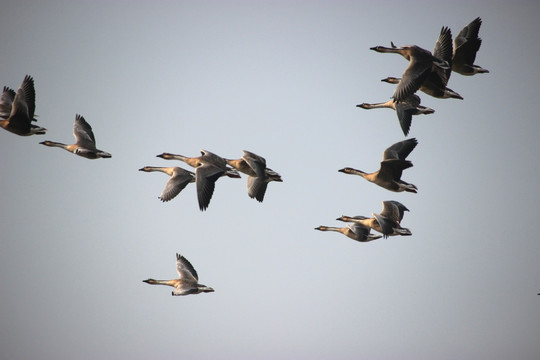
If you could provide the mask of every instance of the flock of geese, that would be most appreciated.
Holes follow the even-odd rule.
[[[396,47],[392,41],[390,48],[378,46],[369,49],[382,53],[398,53],[410,62],[400,78],[388,77],[381,81],[397,85],[390,101],[382,103],[363,103],[356,106],[364,109],[389,108],[395,110],[404,136],[408,136],[413,115],[432,114],[436,110],[420,105],[420,97],[415,93],[419,90],[433,97],[444,99],[464,99],[461,95],[446,86],[452,71],[469,76],[489,71],[475,64],[476,54],[481,46],[481,40],[478,36],[482,21],[479,17],[464,27],[452,43],[452,34],[450,28],[442,27],[434,49],[433,53],[415,45]],[[391,236],[409,236],[413,233],[400,225],[407,207],[399,201],[383,201],[383,210],[379,213],[372,213],[372,217],[360,216],[342,216],[336,219],[348,223],[346,227],[319,226],[314,230],[338,232],[356,241],[367,242]],[[417,193],[418,187],[401,179],[404,170],[413,166],[412,162],[406,159],[418,144],[417,139],[411,138],[393,144],[384,151],[382,160],[377,171],[369,173],[349,167],[337,170],[346,174],[358,175],[371,182],[392,192],[406,192]],[[371,234],[371,230],[378,232],[382,235]]]
[[[463,99],[460,94],[446,87],[452,71],[466,76],[490,72],[473,63],[482,42],[478,35],[482,19],[476,18],[462,30],[453,41],[449,27],[442,28],[433,53],[414,45],[397,47],[392,42],[390,48],[377,46],[370,49],[382,53],[396,53],[408,60],[409,64],[400,78],[388,77],[381,81],[397,85],[391,100],[384,103],[363,103],[356,106],[364,109],[389,108],[395,110],[404,136],[408,135],[413,115],[434,113],[433,109],[420,105],[420,98],[415,93],[419,90],[433,97]],[[247,192],[249,197],[263,203],[268,184],[273,181],[282,182],[281,175],[266,166],[266,159],[245,149],[240,159],[227,159],[206,150],[201,150],[201,156],[191,157],[168,153],[163,153],[156,156],[166,160],[179,160],[194,168],[194,172],[176,166],[172,167],[146,166],[138,170],[145,172],[163,172],[170,177],[158,199],[164,202],[172,200],[190,183],[195,183],[199,209],[204,212],[209,205],[218,179],[222,177],[241,178],[240,173],[247,175]],[[398,201],[383,201],[383,210],[379,213],[373,213],[372,217],[360,216],[341,216],[335,220],[348,223],[347,227],[318,226],[315,230],[339,232],[356,241],[366,242],[391,236],[409,236],[413,233],[400,225],[405,212],[410,210]],[[0,127],[19,136],[43,135],[48,130],[36,125],[34,79],[27,74],[17,92],[5,85],[0,98]],[[414,137],[391,145],[384,151],[379,170],[369,173],[349,167],[342,168],[339,172],[360,176],[377,185],[393,192],[418,192],[416,186],[401,179],[402,171],[413,166],[412,162],[406,159],[419,143]],[[97,148],[92,128],[82,115],[76,114],[73,129],[75,143],[69,145],[48,140],[39,143],[49,147],[58,147],[87,159],[111,158],[111,154]],[[180,254],[176,254],[176,267],[179,278],[171,280],[146,279],[144,283],[170,286],[174,287],[173,296],[213,292],[212,288],[198,283],[198,274],[190,262]],[[370,234],[372,229],[382,235]]]

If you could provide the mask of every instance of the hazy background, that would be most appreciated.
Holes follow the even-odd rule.
[[[1,130],[0,225],[0,359],[21,359],[538,359],[540,355],[540,240],[538,234],[540,128],[538,114],[540,7],[537,1],[493,2],[229,1],[16,1],[0,4],[0,85],[17,89],[27,73],[36,78],[36,112],[47,135],[22,138]],[[402,178],[419,186],[419,194],[393,193],[338,170],[346,165],[367,171],[377,170],[384,148],[404,138],[393,110],[361,110],[355,104],[389,100],[394,88],[379,79],[400,75],[408,63],[401,56],[370,51],[371,46],[416,44],[432,51],[442,25],[451,27],[454,36],[478,15],[484,20],[480,32],[483,43],[475,62],[491,72],[470,77],[453,74],[448,85],[466,100],[439,100],[420,93],[423,104],[436,110],[435,114],[414,117],[410,135],[420,142],[409,158],[415,165]],[[270,184],[263,204],[247,197],[245,179],[219,179],[208,212],[199,212],[193,183],[169,204],[157,200],[168,178],[165,174],[137,172],[143,166],[188,166],[155,157],[164,151],[196,157],[203,148],[236,159],[244,148],[265,157],[269,166],[283,176],[284,182]],[[402,222],[414,235],[360,244],[339,234],[314,231],[317,225],[337,226],[340,215],[368,215],[381,210],[381,201],[394,199],[411,209]],[[198,271],[201,283],[214,287],[215,293],[172,298],[170,288],[145,285],[143,278],[174,279],[176,251],[186,256]],[[112,159],[90,160],[37,144],[44,140],[73,143],[72,126],[78,112],[93,126],[98,148],[112,153]]]

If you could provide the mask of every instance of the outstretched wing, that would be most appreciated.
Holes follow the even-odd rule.
[[[180,279],[198,281],[198,275],[196,271],[192,265],[186,258],[181,255],[177,253],[176,255],[177,259],[176,263],[177,271],[179,275]]]
[[[411,138],[396,143],[392,145],[385,150],[383,154],[383,160],[396,159],[405,160],[407,157],[414,149],[417,146],[418,142],[416,138]]]
[[[169,201],[176,197],[189,183],[194,181],[195,177],[195,174],[189,171],[180,168],[176,168],[174,174],[169,178],[163,191],[159,198],[164,202]]]
[[[95,149],[95,138],[91,127],[86,121],[82,115],[76,114],[76,117],[73,130],[77,145],[90,149]]]

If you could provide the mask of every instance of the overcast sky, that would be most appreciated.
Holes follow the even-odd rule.
[[[461,359],[538,359],[540,355],[540,241],[536,227],[538,219],[540,162],[538,106],[540,7],[536,1],[495,2],[239,1],[16,1],[0,4],[0,85],[17,89],[27,73],[35,78],[37,123],[49,130],[46,135],[22,137],[0,130],[1,173],[0,182],[0,359]],[[398,55],[372,52],[369,47],[414,44],[432,51],[442,25],[450,27],[454,36],[478,15],[484,21],[479,33],[483,41],[475,62],[491,72],[470,77],[452,73],[448,86],[462,95],[465,100],[439,100],[419,92],[423,105],[436,109],[434,114],[414,117],[409,135],[420,142],[409,158],[415,166],[404,171],[403,179],[418,186],[418,193],[394,193],[336,170],[348,166],[370,172],[378,169],[384,148],[405,139],[393,110],[362,110],[357,103],[388,101],[395,87],[380,81],[387,76],[400,76],[408,62]],[[166,174],[138,172],[142,166],[189,166],[155,157],[163,151],[196,157],[202,148],[231,159],[240,157],[244,148],[266,158],[268,166],[282,175],[283,183],[270,183],[263,204],[247,197],[246,179],[220,179],[207,212],[199,211],[193,183],[167,204],[158,200],[167,179]],[[383,200],[398,200],[409,208],[402,222],[414,235],[359,243],[340,234],[315,231],[318,225],[344,226],[334,219],[342,215],[367,215],[381,210]],[[143,278],[174,279],[176,252],[185,256],[197,269],[201,283],[213,287],[216,292],[172,298],[170,287],[146,285]],[[112,153],[112,159],[89,160],[38,143],[44,140],[72,143],[75,114],[82,114],[93,128],[99,149]]]

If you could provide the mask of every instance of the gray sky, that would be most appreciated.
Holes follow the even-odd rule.
[[[0,359],[233,359],[537,359],[540,355],[540,278],[537,224],[540,127],[537,114],[540,46],[539,4],[532,2],[448,2],[256,1],[4,1],[0,7],[0,86],[18,87],[27,73],[35,77],[37,115],[48,134],[24,138],[0,131],[2,172],[0,191]],[[355,104],[389,100],[394,86],[379,81],[388,76],[400,76],[407,63],[401,56],[371,52],[371,46],[416,44],[432,51],[442,25],[451,27],[454,36],[478,15],[484,20],[480,32],[483,43],[475,62],[491,72],[470,77],[453,74],[448,85],[466,99],[442,101],[421,93],[422,103],[436,110],[435,114],[414,117],[410,134],[420,142],[409,158],[415,165],[402,178],[419,186],[419,194],[393,193],[337,170],[348,165],[366,171],[377,170],[384,148],[405,138],[391,109],[363,111]],[[229,158],[240,157],[244,148],[266,157],[267,165],[281,174],[285,182],[270,184],[263,204],[247,197],[245,179],[219,179],[208,212],[199,212],[193,183],[168,204],[158,200],[168,176],[136,171],[143,166],[188,166],[155,157],[164,151],[196,157],[203,148]],[[339,234],[314,231],[317,225],[337,226],[340,215],[368,215],[381,210],[382,200],[398,200],[411,209],[402,222],[414,235],[359,244]],[[71,143],[75,113],[81,113],[93,127],[98,147],[113,154],[112,159],[89,160],[37,144],[43,139]],[[175,278],[175,252],[187,257],[198,271],[201,283],[214,287],[214,293],[183,297],[170,297],[171,288],[145,285],[141,280]]]

